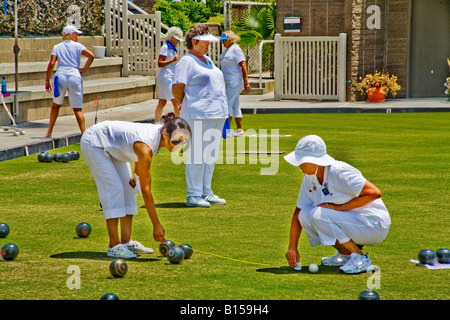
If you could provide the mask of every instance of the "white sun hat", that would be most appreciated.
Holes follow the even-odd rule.
[[[218,42],[220,40],[209,33],[207,34],[198,35],[192,38],[192,39],[204,41],[214,42]]]
[[[327,166],[332,164],[336,160],[328,155],[327,152],[326,145],[322,138],[316,135],[308,135],[299,140],[294,151],[283,157],[285,160],[294,166],[298,166],[304,163],[311,163],[316,164],[322,166]]]

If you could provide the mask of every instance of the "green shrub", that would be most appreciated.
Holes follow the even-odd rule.
[[[43,36],[56,35],[60,35],[69,18],[73,17],[74,11],[70,9],[70,6],[77,6],[79,11],[79,18],[80,28],[84,35],[101,35],[104,21],[103,9],[105,5],[105,0],[28,0],[28,1],[18,1],[18,31],[20,36],[34,36],[39,35]],[[15,15],[14,0],[7,0],[7,15],[2,4],[0,11],[0,36],[14,36],[14,25]]]

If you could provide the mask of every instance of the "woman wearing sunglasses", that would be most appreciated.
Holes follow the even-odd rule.
[[[172,112],[162,117],[161,124],[137,123],[121,121],[107,121],[101,122],[87,129],[81,139],[80,145],[83,156],[93,174],[109,236],[109,245],[107,249],[107,256],[122,258],[135,258],[137,254],[153,253],[152,249],[144,247],[140,242],[131,240],[132,217],[137,213],[136,190],[140,189],[149,216],[153,225],[153,239],[160,242],[165,241],[165,231],[160,222],[157,215],[151,190],[151,165],[153,158],[162,148],[166,148],[171,152],[182,147],[188,146],[191,134],[190,128],[186,121],[177,117]],[[139,178],[139,185],[137,179],[132,177],[130,162],[134,162],[134,172]],[[119,219],[120,223],[120,238],[119,235]]]

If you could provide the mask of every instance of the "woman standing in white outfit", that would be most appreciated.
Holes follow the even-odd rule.
[[[66,91],[68,91],[69,102],[74,111],[79,128],[82,133],[85,131],[85,119],[82,111],[83,97],[83,80],[82,75],[86,73],[94,59],[95,55],[83,45],[78,42],[78,35],[83,33],[73,26],[68,26],[63,29],[63,41],[55,46],[53,49],[50,61],[47,70],[45,86],[47,92],[52,93],[52,88],[50,84],[50,79],[56,62],[58,62],[58,67],[54,79],[54,97],[50,115],[49,126],[47,131],[44,137],[51,137],[53,128],[59,113],[59,110],[64,101]],[[87,60],[83,68],[79,68],[81,55],[87,56]]]
[[[208,25],[203,24],[194,24],[186,35],[186,45],[189,50],[179,61],[175,70],[174,82],[172,89],[174,97],[182,104],[180,116],[188,122],[193,133],[192,144],[187,152],[186,175],[187,193],[186,191],[187,200],[186,205],[193,207],[208,207],[212,204],[223,204],[227,202],[213,193],[211,186],[214,169],[218,156],[222,133],[225,121],[228,116],[227,107],[227,100],[225,90],[225,84],[222,73],[206,55],[210,42],[215,42],[219,40],[210,34]]]
[[[240,106],[239,97],[243,89],[248,93],[251,91],[251,86],[249,85],[248,78],[247,66],[244,53],[238,44],[240,37],[230,30],[223,33],[220,39],[219,39],[226,49],[223,52],[220,57],[222,70],[226,86],[226,91],[228,102],[229,119],[231,124],[232,118],[235,118],[237,129],[231,136],[242,136],[244,133],[242,125],[242,114]]]
[[[298,242],[302,229],[308,236],[311,246],[322,245],[334,246],[338,252],[330,257],[322,258],[322,264],[329,266],[339,266],[341,271],[345,273],[358,273],[365,272],[373,265],[367,254],[363,254],[360,246],[379,244],[387,237],[391,222],[388,211],[381,199],[381,192],[377,187],[363,177],[357,169],[344,162],[338,161],[327,155],[325,142],[315,134],[303,138],[298,142],[295,150],[283,158],[291,164],[300,167],[305,175],[301,186],[296,209],[292,218],[289,247],[286,257],[291,267],[295,267],[299,259]]]
[[[190,127],[183,119],[175,117],[173,113],[162,117],[163,125],[117,121],[107,121],[101,122],[87,129],[83,135],[80,144],[82,153],[94,177],[101,205],[109,236],[109,245],[107,249],[107,255],[111,257],[128,258],[133,258],[140,253],[153,253],[152,249],[146,248],[138,242],[131,240],[131,230],[133,215],[137,214],[136,187],[142,194],[146,209],[153,225],[153,236],[155,241],[161,242],[165,240],[165,231],[160,222],[157,215],[151,190],[151,176],[150,169],[153,158],[163,146],[171,151],[188,144],[190,137]],[[130,162],[134,162],[134,172],[140,179],[132,178]],[[120,237],[118,230],[120,221],[121,230]]]
[[[155,111],[155,123],[159,122],[164,108],[168,100],[172,102],[174,109],[174,114],[178,117],[180,113],[180,105],[173,96],[172,91],[172,85],[175,67],[180,58],[176,47],[179,42],[183,40],[182,30],[176,27],[171,27],[167,32],[165,36],[165,44],[161,47],[158,60],[158,67],[161,68],[157,77],[157,81],[160,91],[158,104]]]

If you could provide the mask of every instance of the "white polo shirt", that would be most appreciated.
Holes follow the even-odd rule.
[[[206,64],[193,55],[188,53],[181,58],[176,66],[173,83],[185,83],[184,91],[185,95],[182,104],[180,116],[185,119],[223,119],[228,117],[228,107],[225,84],[222,72],[215,66],[210,58],[205,56],[207,62]]]
[[[221,69],[223,73],[224,78],[226,81],[241,80],[243,81],[242,73],[242,69],[239,63],[245,60],[245,56],[242,50],[236,42],[227,49],[222,53],[220,57],[221,63]]]
[[[140,141],[148,145],[155,156],[159,151],[159,145],[161,137],[160,129],[162,125],[149,124],[145,123],[134,123],[122,121],[103,121],[89,128],[87,131],[89,135],[89,145],[97,147],[104,148],[105,154],[119,161],[128,162],[137,162],[138,158],[133,149],[133,145],[136,141]]]
[[[63,73],[71,73],[80,75],[78,69],[80,65],[80,60],[83,50],[87,48],[80,43],[70,40],[65,40],[60,43],[54,46],[51,54],[57,56],[57,61],[58,65],[56,73],[62,72]]]
[[[345,162],[340,161],[336,161],[332,164],[325,167],[323,184],[321,185],[315,175],[305,175],[301,185],[300,191],[297,202],[297,208],[301,209],[306,206],[317,206],[322,203],[326,203],[343,204],[360,195],[366,181],[360,171]],[[391,221],[387,209],[380,198],[362,207],[350,210],[349,211],[363,215],[370,219],[379,220],[384,227],[390,226]],[[324,187],[328,190],[327,196],[323,191]]]
[[[166,43],[161,47],[159,55],[162,56],[166,56],[165,61],[167,61],[173,59],[177,54],[173,48],[169,49],[167,44]],[[176,65],[177,65],[178,61],[175,61],[171,63],[160,69],[175,69]]]

